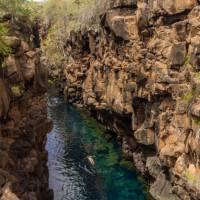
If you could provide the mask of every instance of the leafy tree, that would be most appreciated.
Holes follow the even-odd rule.
[[[4,14],[4,13],[6,14],[8,13],[12,15],[12,16],[23,15],[28,15],[30,14],[30,10],[29,9],[25,7],[25,5],[27,1],[28,0],[8,0],[10,1],[4,0],[0,0],[0,12]]]
[[[32,0],[26,1],[28,0],[24,1],[23,6],[27,11],[28,11],[26,15],[29,15],[29,18],[33,19],[32,20],[32,21],[36,18],[42,17],[41,16],[43,5],[43,4]]]

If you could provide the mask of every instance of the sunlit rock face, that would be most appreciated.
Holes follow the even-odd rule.
[[[185,0],[181,1],[177,0],[162,0],[164,1],[159,0],[158,2],[159,2],[160,7],[168,13],[171,14],[175,14],[180,13],[184,11],[192,9],[193,7],[197,5],[197,1],[195,0]]]
[[[47,114],[46,99],[44,94],[46,90],[46,84],[47,76],[45,68],[40,63],[40,54],[39,50],[32,48],[33,44],[30,38],[33,37],[32,29],[23,21],[21,25],[22,26],[14,24],[11,20],[8,19],[3,22],[9,26],[10,30],[9,36],[6,37],[5,40],[12,50],[12,54],[7,57],[0,66],[0,158],[0,200],[26,200],[30,199],[39,200],[47,200],[52,199],[51,193],[48,189],[48,170],[46,166],[47,160],[47,155],[44,149],[46,134],[51,128],[51,122],[47,118]],[[22,32],[19,35],[18,29]]]
[[[155,199],[168,199],[172,200],[193,199],[199,199],[200,193],[200,153],[199,149],[200,141],[200,103],[199,99],[200,71],[200,9],[199,2],[195,0],[174,1],[170,0],[155,0],[145,1],[140,0],[136,1],[109,1],[109,9],[101,18],[101,28],[100,32],[89,31],[82,34],[73,32],[68,41],[74,41],[72,46],[70,42],[66,44],[66,52],[71,60],[65,64],[64,71],[66,80],[64,92],[69,102],[79,107],[84,107],[92,111],[101,122],[110,130],[114,131],[122,145],[123,151],[129,158],[133,158],[136,167],[144,174],[148,174],[151,180],[150,192]]]

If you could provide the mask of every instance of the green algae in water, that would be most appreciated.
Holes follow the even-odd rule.
[[[129,170],[132,171],[134,170],[133,162],[128,160],[123,159],[120,161],[120,165],[121,167]]]
[[[118,162],[118,156],[116,152],[112,151],[110,151],[107,156],[105,161],[104,161],[106,166],[109,167],[111,167],[117,164]]]
[[[116,148],[116,143],[112,142],[108,142],[105,138],[104,130],[102,126],[101,126],[93,119],[90,120],[90,118],[82,112],[82,118],[86,119],[93,131],[89,132],[86,137],[88,139],[84,142],[94,142],[93,147],[93,152],[95,156],[96,160],[96,165],[97,171],[99,170],[103,175],[104,173],[105,183],[108,187],[107,188],[108,199],[125,200],[129,200],[133,199],[138,200],[142,200],[146,199],[144,191],[138,192],[138,187],[141,189],[138,183],[137,176],[133,171],[134,169],[133,162],[123,159],[119,147]]]
[[[54,122],[54,129],[48,137],[47,148],[49,155],[50,186],[54,189],[55,193],[54,200],[72,199],[75,200],[146,200],[145,186],[138,178],[137,174],[130,167],[132,162],[123,160],[121,152],[119,147],[115,141],[107,142],[103,127],[93,119],[83,113],[78,112],[77,110],[66,104],[62,98],[53,97],[49,113]],[[86,158],[90,156],[95,160],[95,164],[93,167]]]

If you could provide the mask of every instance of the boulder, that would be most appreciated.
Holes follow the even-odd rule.
[[[177,23],[173,24],[173,29],[175,38],[179,41],[184,42],[186,39],[188,34],[187,27],[188,23],[186,19],[185,21],[175,22]]]
[[[0,198],[0,200],[20,200],[12,191],[11,186],[10,188],[10,184],[6,185],[3,189],[2,194]]]
[[[184,154],[180,156],[177,160],[175,165],[174,170],[177,174],[182,174],[187,168],[189,161],[189,159],[188,159],[186,154]]]
[[[160,174],[162,170],[162,166],[160,161],[158,157],[154,156],[155,157],[148,157],[146,162],[146,166],[151,176],[155,178]]]
[[[162,148],[161,149],[159,157],[162,162],[165,166],[172,167],[173,167],[178,157],[183,154],[185,150],[185,146],[184,141],[180,141],[184,138],[183,137],[179,137],[178,134],[174,135],[167,136],[169,137],[165,140],[165,146]]]
[[[21,41],[21,48],[20,46],[21,50],[21,53],[25,53],[29,51],[29,46],[27,42],[23,41]]]
[[[128,40],[129,38],[129,36],[126,23],[125,24],[125,19],[123,17],[117,16],[115,17],[113,17],[111,24],[111,29],[113,30],[117,37],[120,37],[124,39],[124,40]]]
[[[107,15],[106,20],[110,28],[114,33],[116,37],[122,38],[122,39],[127,41],[131,39],[134,35],[137,35],[137,24],[136,15],[132,14],[124,15],[124,16],[119,13],[121,12],[115,11],[110,11]]]
[[[192,104],[190,111],[193,116],[200,118],[200,100]]]
[[[133,157],[134,165],[138,171],[139,171],[144,175],[146,171],[146,167],[144,163],[144,157],[142,153],[139,153],[133,152]]]
[[[149,25],[150,11],[148,6],[149,5],[143,2],[141,3],[138,2],[138,8],[136,12],[137,20],[137,22],[138,28],[140,32],[146,29]]]
[[[34,61],[35,60],[29,59],[22,67],[23,71],[22,69],[23,76],[26,81],[29,81],[33,79],[35,75],[36,71],[35,67],[36,68]]]
[[[197,1],[195,0],[180,0],[182,1],[178,0],[158,0],[160,7],[164,10],[169,14],[172,15],[183,12],[187,10],[190,10],[197,5]]]
[[[17,62],[14,56],[11,55],[9,56],[5,59],[6,71],[7,73],[6,74],[8,77],[18,72],[19,70],[17,64]]]
[[[186,56],[186,44],[185,42],[182,42],[174,44],[171,48],[171,52],[169,57],[170,63],[172,67],[178,67],[184,64],[184,63]]]
[[[154,131],[150,129],[140,128],[134,132],[134,136],[138,143],[146,145],[153,145],[155,142],[155,136]]]
[[[192,51],[191,49],[191,55],[189,61],[192,66],[197,70],[200,70],[200,45],[195,45],[191,47]]]
[[[151,193],[153,197],[158,200],[182,200],[179,197],[174,194],[173,193],[173,188],[170,182],[170,181],[167,180],[165,175],[162,171],[157,177],[156,180],[150,188],[150,195]]]

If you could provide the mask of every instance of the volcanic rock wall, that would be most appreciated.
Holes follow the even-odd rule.
[[[48,170],[46,165],[47,161],[47,154],[44,148],[46,135],[51,129],[52,124],[47,118],[47,107],[45,94],[46,90],[46,84],[47,76],[45,68],[40,63],[40,51],[34,48],[34,38],[36,37],[37,31],[33,32],[25,18],[14,22],[9,15],[3,17],[0,22],[9,28],[9,34],[2,39],[10,46],[12,53],[0,64],[0,200],[50,200],[52,195],[48,188]]]
[[[110,0],[108,10],[101,15],[100,31],[72,32],[65,47],[69,58],[64,67],[64,72],[66,79],[64,92],[69,102],[79,107],[84,107],[90,110],[110,130],[116,133],[125,154],[133,159],[135,165],[141,173],[148,176],[151,181],[150,192],[155,199],[163,200],[168,199],[173,200],[200,199],[200,81],[200,9],[199,2],[194,0]]]

